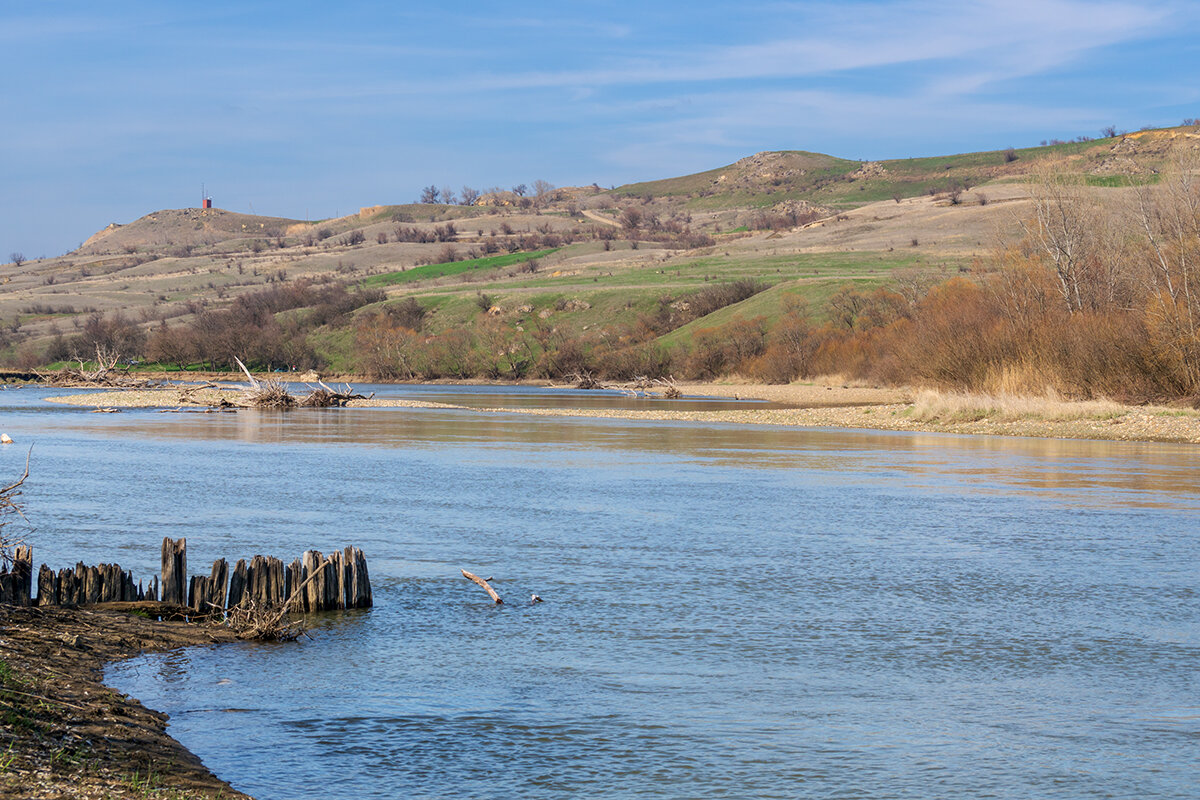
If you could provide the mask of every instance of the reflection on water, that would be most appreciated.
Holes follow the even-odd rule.
[[[2,425],[20,442],[37,441],[29,499],[38,561],[117,560],[144,576],[157,567],[160,537],[187,535],[193,568],[209,559],[357,544],[368,552],[377,605],[373,612],[323,616],[312,638],[289,646],[241,645],[138,658],[109,671],[114,685],[173,715],[171,731],[233,785],[262,797],[558,797],[582,795],[670,797],[1192,797],[1200,775],[1192,755],[1200,733],[1197,449],[1181,445],[1076,442],[552,418],[439,410],[377,409],[224,415],[92,414],[9,402]],[[457,572],[462,566],[494,576],[507,604],[496,608]],[[11,472],[25,451],[0,449],[0,468]],[[256,731],[230,748],[232,730]]]

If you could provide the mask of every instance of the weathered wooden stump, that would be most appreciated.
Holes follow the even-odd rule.
[[[174,541],[169,538],[164,538],[162,548],[162,601],[174,605],[185,606],[187,599],[186,537]]]

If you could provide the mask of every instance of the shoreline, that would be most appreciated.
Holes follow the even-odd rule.
[[[1200,411],[1169,406],[1130,406],[1104,401],[1068,401],[1040,398],[999,397],[825,383],[781,384],[679,383],[687,399],[699,397],[765,401],[772,405],[759,409],[685,411],[672,409],[667,399],[656,409],[605,409],[474,407],[432,401],[386,398],[350,401],[347,408],[382,407],[452,409],[482,414],[497,413],[547,416],[817,428],[1112,441],[1200,444]],[[208,407],[238,397],[235,389],[203,389],[183,395],[177,387],[150,389],[124,389],[51,397],[46,401],[102,409],[157,408],[163,411],[218,411]],[[506,385],[502,382],[452,381],[418,385]],[[530,381],[507,385],[554,386],[548,383]]]
[[[6,714],[0,742],[0,797],[28,800],[66,800],[70,798],[143,798],[161,793],[182,800],[205,798],[249,798],[210,772],[197,757],[167,733],[167,715],[144,706],[138,701],[103,684],[104,667],[108,664],[147,653],[237,641],[235,635],[219,627],[197,623],[153,621],[120,608],[125,604],[103,604],[85,608],[0,606],[0,705]]]

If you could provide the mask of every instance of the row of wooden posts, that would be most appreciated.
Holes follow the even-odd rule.
[[[215,560],[209,574],[187,577],[186,539],[173,540],[168,537],[163,539],[161,581],[157,575],[146,585],[135,583],[132,574],[115,564],[87,566],[82,563],[56,572],[43,564],[38,572],[36,599],[32,594],[32,550],[28,547],[16,547],[12,569],[0,573],[0,604],[76,606],[115,601],[157,601],[176,606],[185,606],[200,613],[212,613],[240,607],[281,608],[294,612],[371,608],[372,596],[365,556],[359,548],[349,547],[326,556],[309,550],[286,566],[280,559],[256,554],[249,562],[238,560],[231,574],[226,559]]]

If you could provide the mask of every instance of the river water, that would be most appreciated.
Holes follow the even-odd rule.
[[[544,417],[427,409],[314,410],[201,415],[131,411],[109,415],[41,404],[42,390],[0,392],[0,426],[18,441],[0,451],[0,475],[19,474],[29,441],[35,444],[26,495],[36,562],[115,561],[147,578],[157,569],[162,536],[187,536],[193,574],[217,557],[296,556],[307,548],[363,547],[369,560],[376,606],[372,611],[324,615],[306,640],[284,645],[243,644],[146,656],[110,667],[110,684],[171,715],[170,732],[237,788],[261,798],[557,798],[577,796],[699,798],[1195,798],[1200,789],[1200,448],[1184,445],[1084,442]],[[380,387],[381,392],[484,405],[570,405],[627,400],[525,389]],[[502,607],[458,574],[463,567],[496,580]]]

